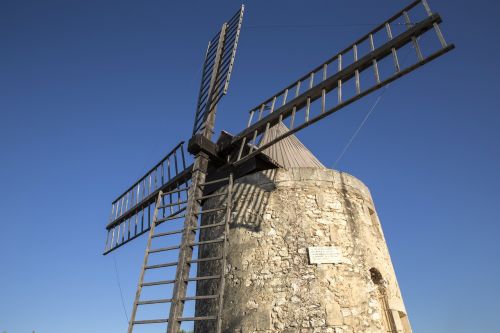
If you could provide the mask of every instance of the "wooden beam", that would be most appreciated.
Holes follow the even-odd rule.
[[[439,14],[433,14],[416,25],[368,54],[359,60],[329,78],[303,93],[268,115],[247,128],[235,136],[231,142],[231,146],[234,146],[244,138],[248,141],[254,134],[256,130],[259,135],[265,130],[267,122],[271,127],[276,124],[282,119],[289,117],[292,113],[294,107],[298,110],[306,105],[309,98],[311,103],[321,97],[324,89],[327,93],[337,87],[339,80],[344,82],[355,76],[356,70],[362,71],[372,66],[374,60],[379,61],[392,53],[392,49],[398,49],[411,42],[413,36],[418,36],[433,28],[433,23],[439,23],[442,21]],[[220,150],[224,150],[228,147],[220,147]]]

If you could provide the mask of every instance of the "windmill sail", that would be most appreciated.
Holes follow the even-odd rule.
[[[107,226],[107,235],[104,253],[105,255],[145,233],[150,229],[155,208],[155,201],[161,190],[163,193],[176,192],[168,196],[172,205],[180,209],[183,205],[174,205],[174,197],[180,198],[182,193],[187,196],[187,190],[191,180],[193,165],[186,166],[184,148],[182,141],[157,164],[113,202],[110,220]],[[220,31],[209,43],[204,64],[193,134],[204,131],[208,116],[220,99],[227,91],[235,56],[243,17],[244,7],[243,4],[239,11],[225,23]],[[180,216],[171,208],[171,218]]]
[[[247,128],[234,137],[229,145],[240,151],[234,165],[239,165],[288,136],[332,114],[348,105],[396,80],[453,49],[455,45],[446,43],[439,26],[442,20],[439,14],[431,12],[426,0],[419,0],[412,3],[345,49],[251,110]],[[289,130],[269,141],[259,140],[275,125],[286,120]],[[405,67],[406,57],[412,54],[415,60]],[[405,48],[409,51],[400,59],[398,52]],[[381,45],[376,48],[376,41],[383,41]],[[418,19],[419,13],[423,13],[424,18]],[[244,149],[248,145],[256,148]]]
[[[227,91],[236,53],[243,17],[244,6],[242,5],[239,11],[227,22],[223,24],[222,28],[209,43],[207,50],[203,67],[202,75],[193,131],[193,135],[200,133],[204,130],[208,116],[222,97]]]
[[[155,201],[160,191],[164,193],[170,193],[166,198],[172,203],[179,202],[171,207],[170,212],[170,217],[178,216],[182,211],[183,206],[179,203],[186,200],[182,198],[187,191],[191,177],[192,165],[186,166],[184,147],[184,142],[180,142],[177,146],[143,176],[112,202],[110,221],[106,227],[107,231],[107,235],[104,253],[105,255],[147,232],[150,228],[152,221],[152,214],[155,209]]]

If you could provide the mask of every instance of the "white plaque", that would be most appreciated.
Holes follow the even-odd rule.
[[[332,263],[330,264],[342,263],[346,262],[345,258],[342,255],[341,250],[336,247],[330,246],[328,247],[308,247],[308,251],[310,264],[327,264]]]

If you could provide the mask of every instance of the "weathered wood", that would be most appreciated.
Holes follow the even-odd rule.
[[[185,184],[191,177],[193,165],[190,165],[176,176],[172,180],[150,194],[137,204],[113,221],[106,226],[108,230],[121,223],[135,214],[141,210],[145,208],[154,203],[157,196],[160,191],[170,192],[174,189],[177,189],[178,185]]]
[[[351,50],[354,44],[360,44],[369,38],[369,34],[375,34],[381,30],[385,28],[385,23],[390,23],[399,19],[404,11],[408,11],[417,6],[423,1],[421,0],[416,0],[392,16],[381,24],[376,27],[365,35],[360,38],[350,45],[345,48],[341,51],[310,71],[306,74],[300,77],[300,79],[288,85],[270,98],[263,102],[264,104],[270,102],[274,96],[278,96],[282,95],[286,91],[293,88],[298,81],[303,81],[309,76],[311,72],[315,72],[321,69],[324,64],[329,64],[337,59],[341,55],[346,53]],[[254,108],[255,110],[258,106]]]
[[[177,333],[180,328],[180,322],[179,318],[182,317],[184,306],[184,299],[186,294],[190,269],[191,265],[188,261],[192,259],[193,249],[193,245],[195,238],[195,233],[191,230],[198,227],[198,217],[201,210],[201,202],[196,198],[203,197],[203,192],[201,186],[205,181],[210,157],[202,148],[196,155],[193,167],[192,184],[188,193],[188,200],[181,245],[180,249],[173,293],[173,301],[170,308],[169,321],[166,332],[169,333]],[[213,102],[213,94],[218,92],[213,91],[209,97],[206,111],[208,114],[204,125],[205,129],[202,134],[204,138],[203,141],[210,141],[213,134],[216,112]],[[222,55],[227,23],[224,23],[221,29],[212,75],[210,86],[213,87],[217,78]]]
[[[223,239],[222,260],[222,267],[220,276],[219,291],[218,315],[216,327],[216,332],[222,332],[222,315],[224,302],[225,280],[225,264],[227,256],[228,246],[229,224],[231,220],[232,206],[233,177],[231,172],[229,176],[229,181],[227,189],[226,208]],[[273,106],[274,108],[274,101]]]
[[[148,260],[149,253],[149,249],[151,245],[152,241],[152,236],[153,236],[156,224],[156,220],[158,212],[158,207],[161,202],[162,195],[161,190],[157,197],[156,206],[154,214],[153,221],[152,225],[150,229],[149,236],[143,262],[142,268],[139,279],[138,286],[136,293],[132,311],[129,323],[128,329],[128,333],[132,333],[135,319],[137,312],[137,310],[142,289],[144,280],[144,276]]]
[[[173,301],[170,308],[169,320],[167,329],[167,333],[177,333],[180,327],[180,323],[179,319],[182,315],[184,307],[184,302],[182,299],[186,294],[190,268],[188,261],[192,258],[193,248],[189,244],[194,243],[195,234],[190,230],[198,226],[197,214],[201,209],[201,203],[195,199],[201,197],[203,193],[199,185],[205,181],[206,174],[208,167],[208,157],[204,152],[199,152],[195,159],[193,169],[192,184],[188,193],[188,201],[181,246],[179,253],[178,262],[175,278],[176,282],[173,291]],[[205,133],[210,135],[210,131]]]
[[[397,73],[385,80],[377,84],[355,96],[345,101],[338,105],[295,128],[289,130],[288,132],[264,145],[246,156],[235,162],[234,161],[234,166],[239,166],[274,144],[279,141],[294,133],[317,122],[325,117],[330,115],[351,104],[361,98],[407,74],[419,67],[420,67],[429,62],[448,52],[454,48],[453,43],[445,48],[440,50],[429,56],[422,61],[411,66]]]
[[[379,60],[384,58],[391,53],[393,48],[397,49],[405,45],[412,40],[412,36],[420,35],[432,28],[434,23],[441,23],[441,17],[437,14],[432,15],[410,29],[371,52],[356,62],[332,76],[326,80],[319,83],[317,85],[301,94],[274,112],[261,119],[238,134],[233,138],[232,145],[241,141],[243,137],[250,138],[255,132],[258,134],[262,133],[268,121],[272,126],[276,124],[281,116],[285,119],[290,116],[294,107],[299,109],[305,106],[309,97],[313,102],[321,96],[321,92],[324,88],[328,92],[336,88],[338,80],[346,81],[352,78],[355,74],[356,70],[362,71],[371,66],[374,59]]]

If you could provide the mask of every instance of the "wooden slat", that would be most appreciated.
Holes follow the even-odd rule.
[[[187,321],[196,321],[211,320],[215,320],[218,318],[215,316],[204,316],[202,317],[182,317],[177,320],[184,322]]]
[[[106,227],[108,230],[121,223],[128,218],[129,218],[155,202],[157,196],[160,191],[164,191],[166,192],[171,191],[180,185],[185,184],[191,177],[192,169],[193,165],[190,165],[170,181],[146,197],[138,204],[132,207],[116,219],[108,224]]]
[[[179,234],[183,232],[183,229],[177,229],[179,230],[175,230],[166,232],[159,233],[152,236],[154,238],[166,236],[170,235]]]
[[[321,92],[324,88],[327,92],[337,87],[338,80],[346,81],[354,76],[356,70],[362,71],[372,65],[373,59],[381,59],[391,54],[392,49],[401,47],[411,41],[411,36],[421,34],[432,28],[433,22],[441,22],[441,18],[438,14],[434,14],[405,32],[389,41],[382,46],[371,52],[356,62],[332,76],[326,80],[319,83],[316,86],[301,94],[271,114],[270,114],[241,132],[232,139],[232,145],[237,144],[244,137],[254,136],[254,132],[261,133],[269,121],[271,125],[275,125],[281,117],[285,118],[291,115],[293,108],[299,109],[305,106],[309,97],[313,101],[322,96]]]
[[[416,0],[396,13],[383,23],[377,26],[367,34],[361,37],[353,43],[324,62],[310,71],[306,74],[301,77],[298,81],[303,81],[309,76],[311,72],[315,72],[321,69],[324,64],[329,64],[336,60],[338,56],[346,53],[351,50],[354,44],[360,44],[367,40],[370,34],[375,34],[385,28],[385,22],[390,23],[399,19],[404,11],[408,11],[417,6],[423,1],[421,0]],[[296,85],[297,81],[294,81],[276,94],[271,97],[262,103],[264,104],[270,102],[274,96],[279,96],[285,92],[286,90],[291,89]]]
[[[141,271],[139,279],[138,286],[135,297],[133,307],[129,324],[128,329],[128,333],[132,333],[138,306],[139,304],[140,297],[142,290],[142,286],[144,281],[144,277],[146,269],[145,268],[147,264],[149,255],[148,249],[150,248],[152,241],[152,235],[154,234],[156,217],[157,217],[158,209],[155,209],[152,226],[150,229],[149,236],[145,253],[144,257]],[[161,191],[160,191],[156,202],[156,206],[158,206],[161,200]]]
[[[142,284],[143,287],[148,286],[155,286],[160,285],[171,284],[175,282],[175,280],[160,280],[162,281],[146,282]]]
[[[375,85],[363,91],[359,94],[345,101],[322,114],[299,126],[289,130],[289,131],[280,137],[276,138],[258,149],[242,158],[234,163],[232,164],[235,166],[239,165],[281,140],[288,136],[293,134],[300,130],[313,124],[327,116],[328,116],[349,105],[361,98],[407,74],[442,55],[450,51],[454,48],[453,43],[429,56],[422,61],[411,66],[397,73]]]
[[[147,324],[167,323],[170,321],[167,319],[152,319],[150,320],[143,320],[133,321],[133,323],[134,325]]]
[[[172,299],[158,299],[154,300],[150,300],[140,301],[139,300],[138,305],[146,305],[155,304],[168,303],[172,301]]]

